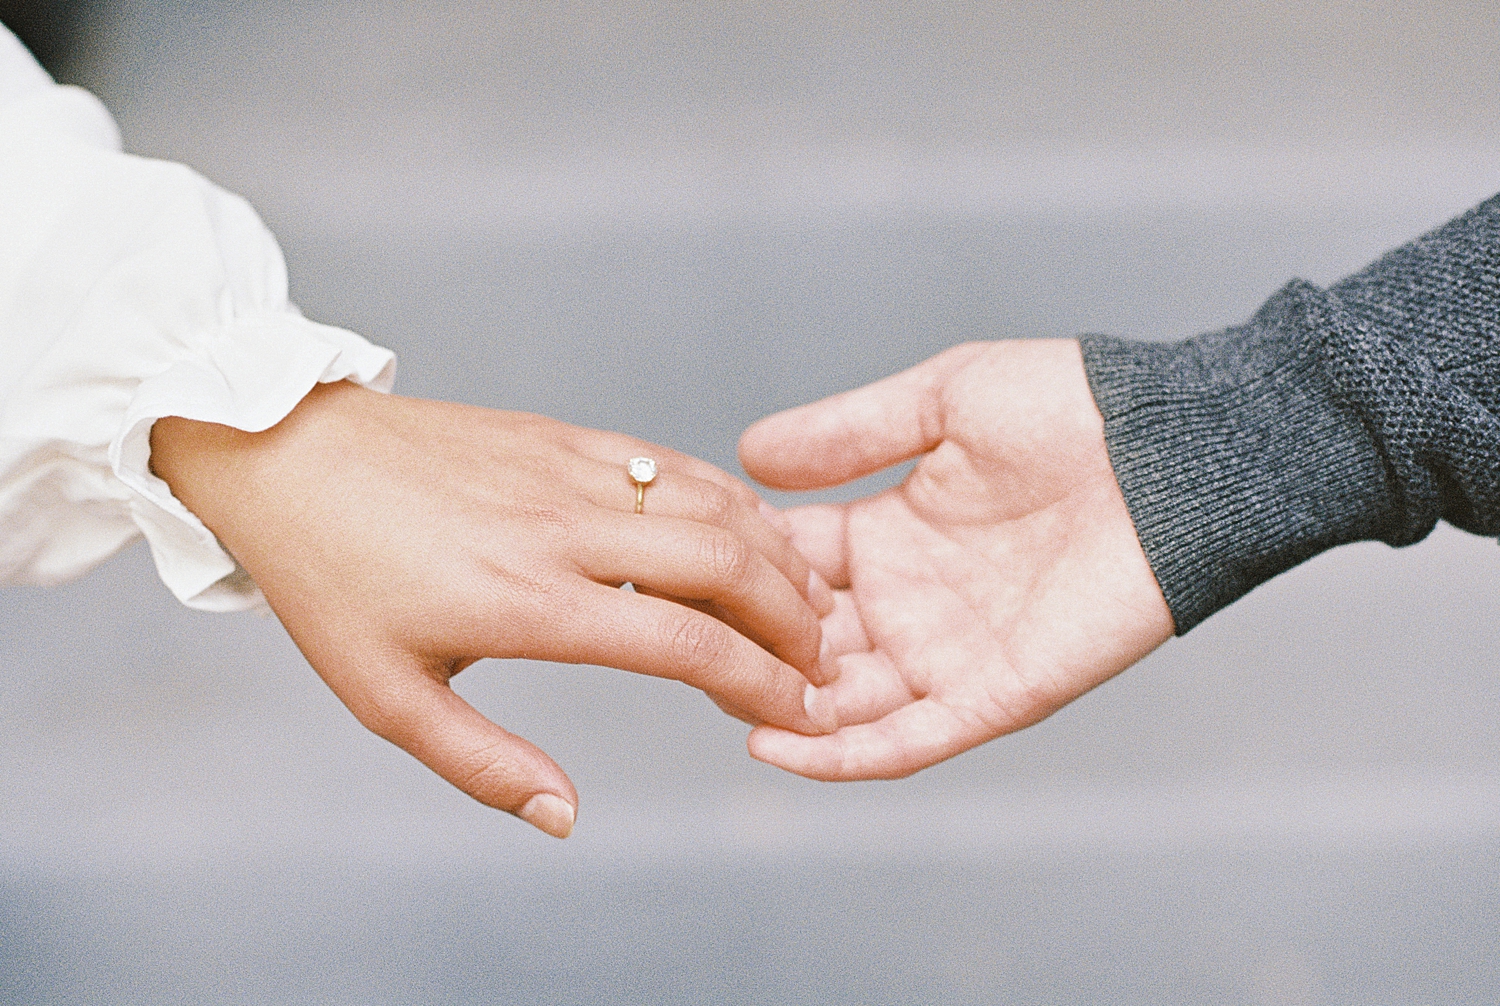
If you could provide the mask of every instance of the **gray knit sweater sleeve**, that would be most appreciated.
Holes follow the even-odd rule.
[[[1273,576],[1330,547],[1375,538],[1396,546],[1419,542],[1440,519],[1487,537],[1500,534],[1500,195],[1496,197],[1324,291],[1298,279],[1277,292],[1246,325],[1169,344],[1140,343],[1096,335],[1081,339],[1088,380],[1103,415],[1109,455],[1142,544],[1173,614],[1179,634]]]

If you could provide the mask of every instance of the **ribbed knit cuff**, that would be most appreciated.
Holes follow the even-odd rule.
[[[1336,297],[1298,280],[1278,292],[1247,325],[1170,344],[1133,342],[1105,336],[1085,336],[1081,341],[1088,381],[1104,419],[1107,448],[1141,543],[1181,634],[1271,577],[1334,545],[1373,537],[1391,508],[1392,488],[1384,462],[1357,414],[1340,401],[1324,364],[1321,334],[1341,310]]]

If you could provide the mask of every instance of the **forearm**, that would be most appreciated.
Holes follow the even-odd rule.
[[[1090,384],[1102,413],[1111,460],[1144,548],[1182,633],[1260,583],[1329,547],[1370,538],[1401,545],[1419,541],[1441,517],[1478,534],[1500,532],[1500,204],[1497,197],[1326,291],[1298,280],[1282,290],[1246,325],[1173,344],[1144,344],[1094,335],[1081,340]]]

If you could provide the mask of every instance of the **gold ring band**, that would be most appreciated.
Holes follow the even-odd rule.
[[[650,457],[637,457],[629,460],[626,465],[627,473],[634,484],[636,489],[636,495],[635,514],[643,513],[646,486],[655,479],[657,472],[656,462]]]

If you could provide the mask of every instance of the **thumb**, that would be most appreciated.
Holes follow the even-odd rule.
[[[334,692],[368,729],[408,752],[444,779],[479,802],[513,814],[554,837],[567,838],[576,822],[577,791],[559,765],[534,744],[499,727],[454,693],[444,677],[436,675],[413,656],[386,657],[363,665],[352,673],[322,674]]]
[[[739,457],[746,472],[757,481],[777,489],[802,490],[836,486],[932,450],[943,439],[942,390],[949,376],[984,349],[980,344],[969,344],[952,348],[912,368],[866,386],[764,418],[750,427],[740,438]]]

